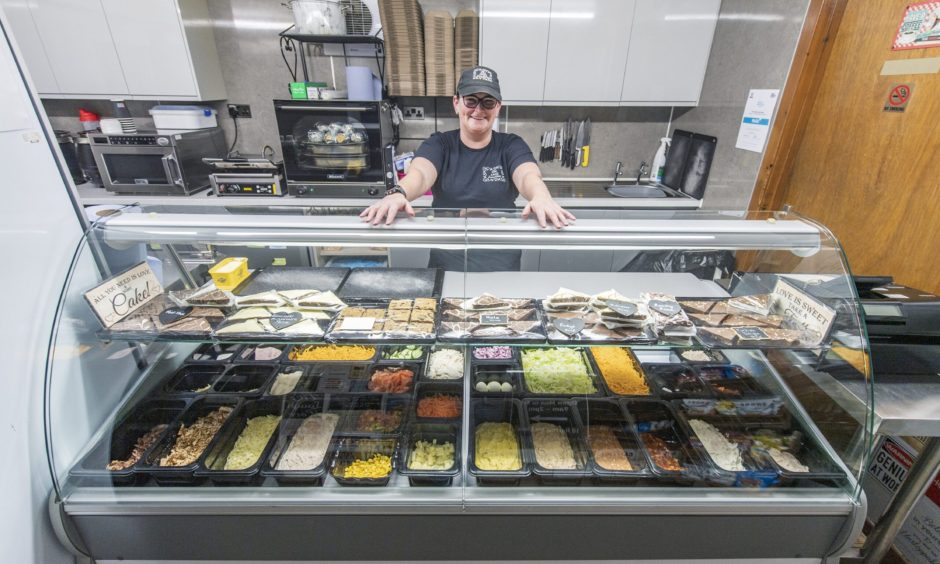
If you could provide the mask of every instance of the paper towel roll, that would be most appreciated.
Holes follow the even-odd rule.
[[[374,76],[370,68],[361,66],[347,66],[346,69],[348,96],[349,100],[377,100],[374,96],[373,80]]]

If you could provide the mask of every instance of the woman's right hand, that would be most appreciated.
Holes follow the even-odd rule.
[[[385,225],[390,225],[395,219],[399,211],[404,210],[409,217],[414,217],[415,213],[413,208],[405,196],[399,193],[395,193],[384,197],[364,210],[359,216],[362,220],[375,226],[379,225],[384,220]]]

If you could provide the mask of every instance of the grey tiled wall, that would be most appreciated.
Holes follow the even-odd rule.
[[[591,167],[567,170],[552,162],[540,165],[546,177],[609,178],[617,161],[623,162],[625,178],[635,174],[640,161],[650,162],[661,137],[676,127],[719,137],[718,148],[705,197],[706,208],[741,209],[747,207],[763,155],[733,148],[748,88],[783,88],[809,0],[724,0],[712,48],[700,104],[697,108],[504,107],[500,129],[521,135],[537,153],[540,134],[545,130],[559,127],[569,116],[575,119],[592,118]],[[253,118],[240,120],[236,150],[257,154],[265,143],[279,151],[272,99],[289,97],[287,84],[292,78],[282,58],[276,34],[293,23],[291,13],[276,0],[212,0],[209,7],[229,102],[250,104]],[[450,98],[404,98],[402,106],[424,106],[426,119],[402,124],[399,151],[412,150],[431,133],[458,127]],[[78,107],[85,107],[110,116],[110,104],[105,101],[45,101],[45,107],[55,127],[76,131]],[[334,82],[329,58],[312,53],[308,60],[311,80]],[[448,9],[453,15],[461,9],[477,7],[477,0],[421,0],[424,9]],[[214,103],[230,144],[234,138],[233,123],[224,110],[224,102]],[[344,58],[333,57],[337,88],[345,88]],[[129,107],[134,115],[144,117],[152,102],[129,102]],[[373,58],[349,58],[349,64],[377,67]]]

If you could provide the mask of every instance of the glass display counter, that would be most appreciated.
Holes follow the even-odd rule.
[[[844,413],[822,392],[825,379],[870,380],[867,342],[850,273],[839,244],[825,227],[791,213],[671,212],[586,210],[566,229],[541,229],[512,210],[426,210],[385,227],[363,224],[354,210],[333,208],[315,216],[121,213],[96,223],[77,245],[69,278],[64,283],[47,364],[46,425],[50,466],[56,482],[53,514],[69,543],[97,559],[415,560],[506,559],[800,558],[819,561],[853,541],[866,514],[859,479],[871,441],[870,417]],[[325,266],[321,251],[338,247],[354,257],[357,249],[388,248],[386,266]]]

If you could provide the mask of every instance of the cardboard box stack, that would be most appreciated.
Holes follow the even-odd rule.
[[[395,96],[426,96],[425,75],[425,47],[422,10],[417,0],[379,0],[380,17],[384,31],[387,67],[388,94]]]
[[[458,80],[460,75],[464,70],[478,65],[479,41],[479,18],[476,12],[472,10],[462,10],[457,15],[455,20],[454,61],[455,76]]]
[[[429,11],[425,16],[424,24],[425,42],[426,96],[452,96],[455,91],[454,31],[454,20],[448,11]]]

